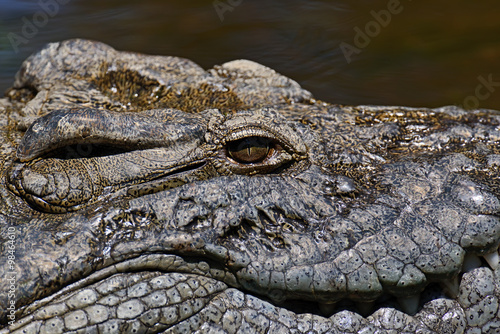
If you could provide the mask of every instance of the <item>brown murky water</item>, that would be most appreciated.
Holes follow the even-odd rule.
[[[154,54],[173,55],[189,58],[206,68],[232,59],[245,58],[265,64],[294,79],[320,99],[335,103],[421,106],[432,107],[451,104],[500,109],[500,3],[496,0],[471,1],[467,0],[443,1],[394,0],[374,1],[300,1],[230,0],[148,1],[46,0],[28,1],[0,0],[0,91],[4,91],[12,84],[13,77],[22,60],[48,42],[78,37],[100,40],[118,49]]]

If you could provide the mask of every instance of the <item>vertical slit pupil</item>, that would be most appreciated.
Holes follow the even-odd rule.
[[[228,152],[231,157],[238,162],[243,163],[255,163],[263,161],[269,154],[270,149],[271,139],[263,137],[258,137],[249,137],[238,140],[228,143]]]

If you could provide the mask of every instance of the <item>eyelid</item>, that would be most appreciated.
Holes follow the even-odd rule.
[[[290,121],[282,116],[280,111],[273,108],[256,108],[218,117],[212,118],[208,124],[208,131],[205,135],[206,142],[218,145],[224,145],[228,142],[240,139],[244,137],[257,136],[266,137],[274,140],[278,143],[287,151],[299,160],[306,159],[308,150],[301,137],[300,129],[297,128],[295,120]]]
[[[239,128],[232,130],[230,134],[228,134],[225,138],[225,142],[229,142],[238,140],[249,137],[260,137],[275,138],[275,136],[269,131],[267,131],[259,127],[250,127],[246,126],[246,127]]]
[[[239,140],[250,137],[262,137],[270,139],[274,143],[278,144],[285,149],[293,152],[295,151],[294,147],[286,139],[270,130],[255,126],[247,126],[234,130],[224,138],[224,144],[226,145],[231,142]]]

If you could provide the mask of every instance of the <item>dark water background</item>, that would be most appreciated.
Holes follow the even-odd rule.
[[[0,93],[11,85],[15,73],[25,58],[48,42],[78,37],[99,40],[121,50],[186,57],[206,68],[234,59],[247,58],[269,66],[294,79],[320,99],[335,103],[356,104],[400,105],[434,107],[451,104],[500,109],[500,3],[496,0],[471,1],[467,0],[443,1],[394,0],[374,1],[370,0],[316,1],[217,0],[213,1],[189,0],[160,1],[51,0],[28,1],[0,0]],[[357,48],[357,54],[352,54],[349,63],[340,47],[342,42]],[[368,27],[371,36],[355,44],[356,28],[364,33]],[[383,24],[376,23],[374,13],[384,18]],[[36,31],[26,29],[28,24],[34,24]]]

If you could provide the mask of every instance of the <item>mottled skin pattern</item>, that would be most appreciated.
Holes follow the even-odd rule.
[[[126,333],[251,333],[255,332],[286,333],[496,333],[500,331],[500,270],[498,265],[500,192],[500,113],[489,110],[466,111],[453,107],[434,109],[334,105],[317,101],[297,83],[261,65],[247,61],[233,61],[206,71],[188,60],[120,52],[100,43],[80,39],[51,44],[25,61],[5,99],[0,99],[1,162],[0,221],[3,260],[9,228],[16,228],[14,269],[1,260],[0,275],[2,281],[13,270],[16,274],[16,322],[10,325],[7,310],[0,307],[0,333]],[[8,305],[8,290],[0,289],[0,305]]]

